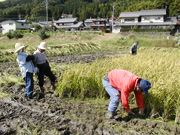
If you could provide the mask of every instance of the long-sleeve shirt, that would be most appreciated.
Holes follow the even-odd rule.
[[[35,70],[32,60],[31,60],[27,62],[26,57],[27,59],[28,54],[27,56],[26,52],[21,52],[17,57],[17,61],[19,65],[21,72],[21,73],[24,79],[25,75],[26,77],[26,72],[30,72],[31,73],[35,72]]]
[[[124,70],[116,69],[108,73],[108,78],[110,82],[111,85],[115,88],[121,92],[121,97],[122,105],[124,106],[125,110],[129,110],[130,109],[129,105],[128,101],[129,102],[128,98],[131,92],[132,92],[133,90],[136,98],[136,102],[139,108],[144,108],[143,96],[142,92],[140,92],[134,91],[136,88],[138,81],[140,78],[137,76],[128,71]]]
[[[46,52],[41,53],[38,48],[34,53],[34,55],[36,59],[37,64],[42,64],[46,63],[47,58],[46,53]]]

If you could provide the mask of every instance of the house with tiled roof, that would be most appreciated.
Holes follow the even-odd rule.
[[[96,30],[105,30],[109,28],[110,28],[109,25],[108,20],[106,19],[100,18],[98,18],[92,21],[94,23],[91,25],[91,29]]]
[[[60,18],[59,20],[55,21],[53,21],[53,25],[54,25],[58,28],[68,30],[79,30],[83,28],[84,26],[83,22],[78,22],[78,19],[76,18]]]
[[[4,21],[1,23],[2,27],[2,34],[4,34],[10,31],[22,30],[29,29],[30,29],[30,23],[26,20],[8,20]]]
[[[94,24],[93,21],[97,19],[93,19],[89,18],[91,19],[87,19],[84,21],[84,25],[85,25],[84,29],[89,30],[90,30],[92,25]]]
[[[77,24],[78,22],[77,18],[60,18],[59,20],[55,21],[53,21],[53,24],[56,26],[69,26]]]
[[[69,31],[74,31],[81,30],[85,27],[84,26],[83,22],[78,22],[78,23],[70,25],[65,25],[61,26],[63,25],[57,26],[56,25],[57,28],[62,29]]]
[[[169,28],[173,29],[178,27],[177,25],[177,21],[176,17],[167,17],[166,9],[155,9],[153,10],[142,10],[138,12],[122,12],[119,17],[120,17],[121,21],[120,25],[120,29],[132,29],[136,26],[139,29],[169,29]]]

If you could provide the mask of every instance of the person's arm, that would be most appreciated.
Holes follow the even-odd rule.
[[[134,50],[134,46],[135,48],[134,44],[133,44],[130,49],[130,53],[131,55]]]
[[[125,110],[128,112],[130,109],[128,102],[130,101],[128,101],[129,93],[127,92],[121,91],[121,98],[122,104]]]
[[[28,62],[32,60],[33,63],[36,68],[37,66],[37,64],[36,59],[34,55],[28,55],[26,58],[26,62]]]
[[[142,92],[136,92],[134,91],[135,96],[137,105],[138,105],[139,109],[139,112],[142,116],[144,113],[144,107],[143,94]]]
[[[33,60],[35,59],[34,55],[28,55],[26,58],[26,62],[30,62],[28,61]]]

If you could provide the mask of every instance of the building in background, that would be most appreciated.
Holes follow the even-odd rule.
[[[122,12],[119,17],[120,17],[121,20],[120,25],[120,29],[176,29],[177,27],[177,21],[176,17],[167,17],[167,14],[166,9],[156,9],[152,10],[142,10],[138,12]]]
[[[30,29],[30,23],[26,20],[7,20],[5,21],[4,21],[1,23],[2,27],[2,34],[4,34],[10,31],[23,30]]]

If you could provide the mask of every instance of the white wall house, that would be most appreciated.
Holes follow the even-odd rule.
[[[120,28],[123,29],[131,29],[135,28],[135,26],[139,29],[161,29],[176,28],[177,24],[177,19],[174,17],[167,17],[166,9],[154,9],[152,10],[142,10],[138,12],[122,12],[119,17],[120,17],[121,21],[120,24]]]
[[[140,16],[139,12],[123,12],[120,14],[121,22],[122,23],[138,23],[138,19]]]
[[[158,9],[154,10],[141,10],[140,13],[141,18],[141,22],[151,22],[149,23],[158,22],[164,22],[166,14],[166,10],[164,9]]]
[[[52,23],[56,26],[69,26],[77,24],[78,22],[77,18],[62,18],[57,21],[55,21]]]
[[[18,30],[25,29],[29,29],[30,27],[29,21],[28,23],[26,20],[6,20],[8,21],[3,21],[2,24],[2,34],[4,34],[10,31],[14,31],[20,29]]]

